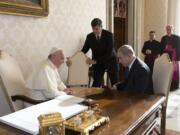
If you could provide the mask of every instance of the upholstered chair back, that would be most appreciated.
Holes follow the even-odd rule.
[[[69,65],[68,72],[68,85],[71,86],[81,86],[79,85],[87,86],[89,82],[89,78],[88,74],[89,70],[89,65],[86,63],[87,57],[83,52],[78,52],[73,55],[73,56],[68,59],[70,59],[72,63],[70,67]]]
[[[153,77],[152,75],[153,81],[154,93],[156,94],[160,94],[167,97],[169,93],[171,83],[172,79],[173,68],[173,64],[170,59],[168,54],[165,53],[159,57],[155,60],[153,72]]]
[[[9,102],[10,107],[12,111],[15,111],[23,108],[23,102],[20,101],[12,102],[11,97],[13,95],[28,95],[28,91],[26,87],[25,88],[25,83],[24,78],[22,74],[21,70],[18,64],[14,58],[12,56],[5,52],[0,50],[0,84]]]

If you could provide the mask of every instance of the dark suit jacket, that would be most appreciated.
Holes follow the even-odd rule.
[[[153,55],[157,55],[161,53],[160,51],[162,51],[160,49],[161,45],[159,41],[155,40],[150,41],[149,39],[148,41],[144,42],[144,45],[142,49],[142,53],[145,55],[147,55],[146,52],[147,49],[150,49],[152,54]]]
[[[153,40],[151,41],[149,40],[145,42],[143,48],[142,47],[142,52],[145,56],[144,61],[149,67],[152,73],[153,69],[155,59],[159,56],[158,55],[162,54],[161,53],[161,48],[160,50],[161,45],[160,42],[156,41],[157,40]],[[147,49],[151,50],[151,54],[146,54],[146,50],[149,50]]]
[[[116,85],[119,91],[120,90],[126,90],[135,92],[139,92],[144,93],[151,94],[153,93],[151,89],[151,92],[148,87],[149,87],[150,71],[149,67],[141,60],[138,58],[137,57],[133,64],[129,72],[127,79],[126,79],[122,82],[121,82]]]
[[[106,30],[102,30],[102,32],[100,40],[97,40],[95,34],[93,32],[87,35],[84,46],[83,47],[81,51],[85,53],[87,53],[90,48],[92,51],[92,59],[96,61],[98,65],[99,64],[106,64],[110,63],[115,65],[116,67],[117,65],[117,61],[116,54],[114,48],[113,34],[110,32]]]

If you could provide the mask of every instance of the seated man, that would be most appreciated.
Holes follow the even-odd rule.
[[[118,55],[119,63],[121,63],[128,71],[127,76],[126,76],[124,81],[116,84],[112,87],[119,89],[117,90],[125,90],[137,92],[152,94],[152,89],[150,92],[148,88],[149,84],[150,74],[150,70],[149,68],[143,61],[136,57],[133,48],[129,45],[122,45],[118,50]]]
[[[71,94],[72,91],[68,88],[65,85],[62,81],[58,72],[58,68],[64,63],[64,55],[62,50],[57,48],[52,48],[47,59],[41,63],[38,69],[32,73],[32,74],[27,80],[27,87],[34,90],[31,94],[32,98],[41,100],[50,99],[54,98],[54,97],[66,94]],[[40,95],[37,94],[39,90],[40,90],[42,94]]]

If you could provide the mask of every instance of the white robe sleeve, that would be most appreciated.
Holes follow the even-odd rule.
[[[63,82],[62,82],[58,73],[56,70],[46,67],[44,70],[44,77],[46,80],[47,88],[45,92],[44,93],[47,98],[52,98],[58,96],[67,94],[64,91],[65,88],[66,90],[66,87]]]
[[[63,91],[67,88],[65,84],[60,80],[62,82],[59,82],[58,88],[59,90],[63,90]]]
[[[66,88],[65,84],[63,83],[57,70],[57,69],[52,66],[51,65],[49,62],[45,61],[45,63],[42,63],[31,75],[27,80],[27,87],[33,90],[30,93],[31,97],[35,99],[48,99],[53,98],[57,96],[63,95],[67,94],[64,91]]]

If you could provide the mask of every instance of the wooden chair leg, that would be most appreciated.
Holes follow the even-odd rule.
[[[153,133],[155,132],[155,135],[162,135],[160,134],[159,129],[155,128],[153,129]],[[154,135],[154,134],[153,134]]]
[[[166,133],[166,106],[164,105],[162,106],[162,110],[161,123],[161,135],[165,135]]]
[[[89,77],[88,88],[90,88],[91,79],[90,75]]]

